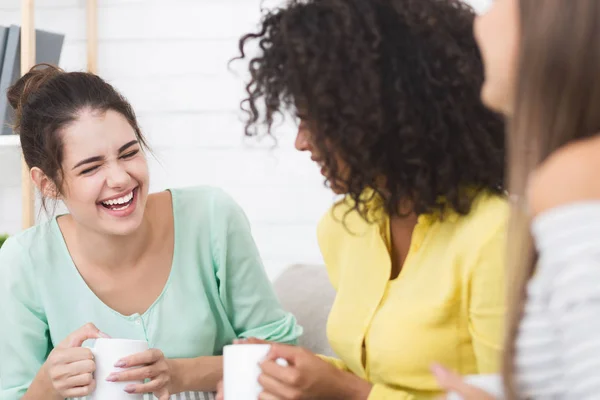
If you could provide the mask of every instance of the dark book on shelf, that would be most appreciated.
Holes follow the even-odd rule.
[[[8,33],[8,28],[3,26],[0,26],[0,77],[2,74],[2,70],[5,51]]]
[[[12,25],[7,29],[7,31],[3,54],[0,58],[2,62],[0,68],[0,134],[13,134],[11,126],[14,118],[14,113],[7,101],[6,92],[11,85],[18,80],[21,75],[21,31],[20,26]],[[36,63],[45,63],[58,65],[64,42],[64,35],[42,30],[36,30]],[[2,33],[0,31],[0,42],[1,42]],[[3,46],[0,44],[0,50]]]

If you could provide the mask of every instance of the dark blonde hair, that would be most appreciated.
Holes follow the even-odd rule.
[[[509,190],[512,200],[512,212],[508,235],[508,314],[504,369],[507,397],[511,399],[520,397],[514,381],[514,363],[515,343],[526,297],[526,285],[532,274],[537,257],[529,230],[529,217],[526,206],[526,192],[528,176],[552,153],[567,143],[600,133],[600,45],[600,3],[596,0],[520,0],[520,52],[514,114],[509,124],[507,172]]]

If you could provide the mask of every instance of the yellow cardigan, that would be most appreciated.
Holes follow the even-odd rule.
[[[350,206],[343,202],[332,208],[320,222],[318,230],[319,242],[331,282],[338,292],[328,320],[327,333],[331,346],[341,360],[327,359],[339,368],[346,369],[375,385],[368,400],[430,399],[441,393],[429,369],[432,363],[438,362],[462,374],[493,373],[499,370],[505,306],[504,279],[505,240],[508,206],[505,200],[496,195],[482,194],[475,199],[470,215],[462,216],[453,212],[447,213],[443,220],[433,215],[421,215],[414,230],[410,250],[400,275],[390,282],[391,262],[389,251],[389,218],[373,204],[368,205],[370,217],[381,217],[381,223],[368,224],[355,212],[350,212],[341,223]]]

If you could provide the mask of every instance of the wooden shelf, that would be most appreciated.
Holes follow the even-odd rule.
[[[36,64],[35,21],[34,15],[35,11],[35,0],[21,0],[21,35],[20,39],[21,43],[21,75],[27,73],[32,66]],[[98,45],[98,19],[97,14],[98,0],[86,0],[87,28],[87,48],[88,70],[93,73],[97,73]],[[34,225],[35,221],[34,208],[34,193],[33,186],[30,179],[29,170],[21,156],[22,206],[22,222],[23,228],[28,228]],[[19,139],[17,135],[0,135],[0,148],[20,147]]]
[[[17,135],[0,135],[0,147],[15,147],[15,148],[20,146],[19,136]]]

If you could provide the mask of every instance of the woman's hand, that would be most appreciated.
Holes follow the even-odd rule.
[[[263,393],[259,396],[259,400],[288,400],[311,399],[343,399],[347,400],[356,399],[366,400],[372,388],[371,384],[349,373],[340,370],[305,349],[299,347],[273,343],[271,349],[266,359],[261,365],[262,374],[259,378],[259,382],[263,388]],[[277,360],[284,359],[288,365],[283,367]]]
[[[268,342],[255,338],[235,340],[233,344],[268,344],[272,346],[264,362],[260,366],[262,371],[259,382],[263,388],[263,393],[259,396],[259,400],[292,400],[325,398],[330,399],[359,400],[367,399],[372,388],[371,384],[350,373],[339,370],[307,350],[299,347]],[[223,385],[221,381],[218,386],[217,400],[224,400]],[[283,367],[278,360],[285,360],[288,365]]]
[[[125,387],[125,391],[129,393],[136,393],[140,394],[147,393],[152,393],[160,400],[168,400],[171,393],[172,369],[169,361],[159,349],[150,349],[141,353],[135,354],[118,361],[114,366],[120,368],[127,368],[138,367],[124,371],[112,373],[107,377],[107,381],[115,382],[120,381],[135,381],[149,379],[149,382],[140,384],[131,384]]]
[[[493,396],[480,389],[465,383],[462,377],[447,369],[439,365],[434,365],[431,369],[439,385],[446,391],[454,392],[460,395],[463,400],[496,400]]]
[[[81,347],[84,341],[108,336],[100,331],[95,325],[88,323],[71,334],[62,342],[51,351],[43,367],[47,373],[53,390],[58,397],[63,398],[71,398],[84,397],[91,393],[95,388],[95,382],[93,378],[93,373],[95,370],[95,364],[93,355],[90,349]]]

